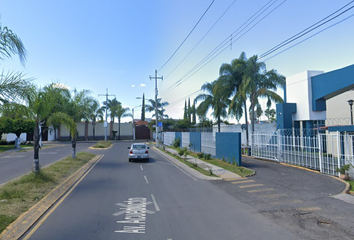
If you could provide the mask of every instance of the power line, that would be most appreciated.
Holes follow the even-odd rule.
[[[197,64],[177,81],[161,94],[165,94],[170,91],[174,89],[183,83],[200,70],[219,55],[226,50],[229,46],[229,37],[228,37],[223,41],[215,48],[202,60]],[[246,28],[267,11],[270,7],[274,5],[277,1],[270,0],[246,21],[235,31],[231,34],[237,34],[234,36],[237,36],[243,32]],[[268,16],[288,0],[285,0],[279,4],[270,11],[257,22],[254,24],[246,31],[240,36],[230,43],[234,43],[251,30]]]
[[[203,90],[198,90],[192,93],[177,100],[171,103],[167,106],[166,107],[166,108],[172,105],[176,104],[185,99],[188,97],[189,97]]]
[[[354,17],[354,14],[351,15],[329,26],[325,28],[318,32],[317,32],[303,40],[293,45],[270,57],[264,60],[264,62],[268,60],[273,58],[273,57],[277,56],[282,53],[302,43],[319,34],[330,28],[343,22],[349,19],[350,18]]]
[[[198,21],[190,32],[187,36],[175,51],[171,56],[163,65],[158,71],[159,71],[168,63],[181,47],[184,43],[189,37],[194,30],[202,19],[207,12],[213,4],[215,0],[212,0],[211,4],[209,6]]]
[[[329,19],[328,19],[328,18],[337,13],[349,5],[354,2],[354,1],[352,1],[347,4],[336,11],[327,16],[309,27],[308,27],[300,32],[285,40],[271,49],[260,55],[258,59],[264,58],[272,53],[285,46],[296,40],[309,33],[329,22],[340,16],[353,8],[354,8],[354,6],[350,7],[351,8],[346,9],[335,16]],[[327,18],[328,20],[324,22],[322,21],[326,20]]]
[[[228,11],[234,4],[237,0],[234,0],[228,7],[224,12],[217,20],[212,26],[206,33],[197,43],[192,49],[182,60],[169,74],[168,73],[166,77],[165,76],[165,80],[184,62],[184,61],[194,50],[200,43],[209,33],[221,19]]]

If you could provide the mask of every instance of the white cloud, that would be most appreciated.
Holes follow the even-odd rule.
[[[55,88],[66,89],[70,90],[70,88],[64,84],[60,83],[56,83],[52,86]]]
[[[146,84],[140,84],[140,87],[146,87]]]
[[[136,85],[132,85],[130,86],[134,88],[135,86]]]

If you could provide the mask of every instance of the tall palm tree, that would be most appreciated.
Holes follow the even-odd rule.
[[[203,101],[198,105],[197,110],[197,112],[199,116],[205,116],[209,109],[213,109],[212,115],[213,115],[215,119],[217,119],[218,128],[218,132],[220,132],[220,126],[221,118],[223,117],[227,117],[227,113],[226,109],[230,103],[230,101],[226,96],[224,91],[223,88],[216,88],[217,83],[218,85],[218,80],[216,80],[211,83],[205,83],[201,88],[202,90],[206,92],[207,93],[201,94],[200,94],[196,97],[195,101]]]
[[[114,121],[117,116],[117,110],[119,104],[120,106],[121,102],[120,102],[115,98],[111,100],[109,99],[107,103],[107,109],[110,113],[110,117],[112,122],[114,122]],[[103,102],[103,107],[101,108],[105,109],[106,107],[106,101]]]
[[[158,119],[169,118],[167,117],[169,116],[164,114],[165,110],[164,107],[169,105],[169,103],[167,102],[161,102],[161,100],[163,99],[159,98],[157,100],[157,105]],[[150,105],[146,105],[145,107],[146,111],[151,112],[155,112],[155,109],[156,104],[154,100],[153,99],[149,99]],[[152,116],[154,117],[156,114],[154,113]]]
[[[239,121],[243,115],[243,111],[244,112],[246,128],[246,136],[247,146],[249,143],[248,120],[247,98],[245,93],[241,87],[242,83],[245,78],[245,71],[247,67],[247,60],[246,55],[243,51],[238,58],[231,61],[231,64],[226,63],[222,64],[219,70],[220,78],[219,84],[218,84],[217,88],[223,88],[227,91],[225,93],[228,98],[232,97],[228,110],[229,114],[235,116],[236,120]]]
[[[90,91],[88,90],[83,90],[77,93],[76,90],[74,95],[71,99],[67,107],[66,113],[73,119],[75,123],[77,123],[83,120],[84,120],[88,121],[91,117],[90,107],[95,101],[95,99],[90,96]],[[77,129],[74,130],[76,134],[72,136],[72,157],[76,159],[76,145],[77,133]]]
[[[254,127],[255,109],[257,105],[260,98],[267,98],[267,106],[270,107],[272,102],[279,103],[283,102],[283,99],[276,92],[277,88],[285,86],[285,77],[277,73],[277,71],[275,70],[266,71],[266,67],[264,62],[259,62],[257,54],[248,59],[247,64],[247,68],[245,72],[246,77],[242,87],[244,92],[248,95],[250,102],[251,102],[250,107],[252,115],[251,123],[252,125],[252,132],[254,132]]]
[[[118,121],[118,140],[120,140],[120,126],[121,118],[124,117],[132,117],[132,113],[131,115],[130,110],[129,108],[123,108],[121,104],[120,103],[117,107],[117,112],[116,110]]]
[[[29,108],[32,114],[33,119],[35,120],[34,141],[34,166],[33,168],[34,172],[38,172],[40,170],[39,165],[39,156],[40,142],[39,144],[40,138],[40,126],[44,120],[46,118],[50,115],[52,108],[52,96],[49,92],[53,89],[50,87],[48,87],[45,92],[43,89],[32,88],[32,90],[28,96],[27,100]]]

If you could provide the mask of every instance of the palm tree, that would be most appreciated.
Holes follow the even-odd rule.
[[[104,109],[100,107],[99,102],[96,100],[95,99],[89,107],[90,117],[92,121],[93,129],[93,138],[95,141],[95,128],[96,122],[97,117],[102,117],[103,120],[103,115]]]
[[[226,89],[226,97],[232,97],[228,110],[229,114],[235,116],[236,120],[239,121],[243,115],[243,111],[244,112],[246,128],[246,136],[247,146],[249,143],[248,120],[247,115],[248,117],[248,112],[246,100],[247,100],[246,95],[242,90],[241,85],[244,80],[245,76],[245,72],[247,61],[246,55],[243,51],[238,58],[231,61],[231,64],[226,63],[222,64],[219,70],[220,78],[219,85],[216,87]]]
[[[227,117],[227,113],[226,109],[229,104],[230,104],[230,100],[227,98],[223,88],[216,88],[217,83],[218,85],[218,80],[216,80],[211,83],[206,83],[200,88],[204,91],[208,93],[203,94],[199,94],[196,98],[195,101],[197,101],[201,100],[202,102],[198,105],[197,110],[198,115],[201,116],[205,116],[210,108],[214,109],[212,114],[217,120],[218,128],[218,132],[220,132],[220,127],[221,117]]]
[[[251,103],[250,107],[252,114],[251,125],[252,123],[252,132],[254,132],[254,123],[255,109],[258,103],[258,98],[268,98],[267,105],[270,108],[272,101],[279,103],[283,102],[283,99],[276,93],[277,87],[283,87],[285,84],[285,77],[277,73],[277,71],[275,70],[266,71],[266,67],[264,62],[258,62],[258,56],[255,55],[248,59],[247,64],[247,68],[245,72],[246,77],[242,87],[244,92],[247,94]]]
[[[18,102],[26,98],[30,93],[32,86],[31,85],[32,78],[27,78],[21,73],[10,71],[5,74],[4,69],[0,74],[0,102],[2,103],[10,101],[14,101]],[[0,23],[0,60],[4,60],[6,58],[10,58],[14,55],[18,55],[21,63],[24,65],[27,56],[27,52],[20,38],[14,33],[6,27],[2,27],[1,22]]]
[[[124,117],[132,117],[132,114],[127,112],[131,111],[130,110],[129,108],[123,108],[121,104],[120,103],[117,107],[117,112],[116,110],[118,121],[118,138],[120,141],[120,126],[121,118]]]
[[[74,95],[71,99],[68,105],[66,112],[74,121],[76,123],[80,122],[80,121],[84,120],[88,121],[91,117],[91,112],[90,110],[91,106],[96,100],[90,96],[90,91],[88,90],[83,90],[77,93],[76,90]],[[76,159],[76,147],[77,131],[75,126],[75,133],[72,137],[72,157]]]
[[[169,103],[167,102],[161,102],[161,98],[158,98],[157,101],[157,105],[158,119],[169,118],[167,117],[169,116],[164,114],[165,110],[162,108],[169,105]],[[150,105],[146,105],[145,107],[146,111],[151,112],[155,111],[155,107],[156,105],[154,100],[153,99],[149,99]],[[152,116],[155,117],[153,116],[157,117],[156,116],[155,112]]]
[[[109,99],[107,103],[107,107],[110,113],[110,117],[112,122],[114,122],[115,117],[117,117],[117,112],[116,114],[118,106],[118,105],[122,104],[115,98],[111,100]],[[106,101],[103,102],[103,107],[101,108],[105,109],[106,107]]]
[[[50,115],[52,108],[52,96],[50,93],[53,87],[48,87],[45,92],[43,89],[32,88],[27,100],[29,108],[32,114],[33,119],[35,120],[34,141],[34,169],[33,167],[34,172],[38,172],[40,170],[39,165],[39,156],[40,142],[39,144],[40,138],[40,128],[42,121]]]

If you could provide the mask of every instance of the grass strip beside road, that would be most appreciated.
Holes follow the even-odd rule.
[[[76,159],[68,157],[49,166],[49,167],[41,169],[40,173],[35,173],[33,172],[25,175],[16,180],[5,185],[0,188],[0,233],[21,215],[38,202],[54,189],[54,188],[60,184],[67,178],[92,159],[95,155],[91,153],[83,152],[79,152]]]
[[[353,194],[354,194],[354,181],[350,180],[346,181],[350,184],[350,193]]]
[[[92,148],[96,148],[100,149],[109,148],[111,145],[112,144],[111,141],[99,141],[98,143],[93,146],[92,147]]]
[[[210,172],[204,169],[194,165],[194,164],[187,161],[184,161],[183,158],[182,158],[171,153],[165,150],[161,149],[158,149],[169,155],[173,157],[179,161],[185,164],[195,170],[207,176],[215,177],[219,177],[213,174],[210,174]]]
[[[207,163],[209,163],[224,169],[237,174],[243,177],[251,176],[255,174],[255,171],[241,166],[237,166],[233,164],[218,159],[212,158],[209,160],[201,159],[199,158],[201,160]],[[197,154],[198,153],[190,152],[192,151],[187,151],[187,154],[195,158],[198,158]],[[170,146],[167,147],[174,149],[178,151],[178,149]]]

